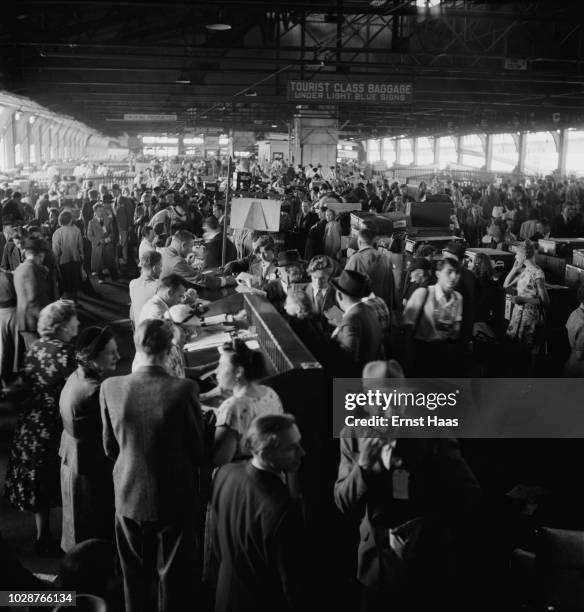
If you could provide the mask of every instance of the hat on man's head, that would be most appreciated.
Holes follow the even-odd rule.
[[[362,379],[373,379],[396,378],[405,378],[405,375],[401,365],[394,359],[387,361],[374,361],[367,363],[364,367],[362,375]]]
[[[432,263],[424,257],[417,257],[412,259],[411,263],[407,270],[408,274],[416,270],[423,270],[430,271],[432,268]]]
[[[44,252],[48,249],[48,245],[46,241],[42,239],[38,238],[31,239],[30,238],[25,241],[24,245],[24,249],[27,250],[33,251],[36,253]]]
[[[304,265],[305,261],[301,260],[299,251],[295,249],[283,251],[278,254],[278,258],[277,263],[278,267],[283,267],[295,265]]]
[[[465,255],[466,249],[464,242],[460,241],[452,241],[448,243],[445,249],[443,249],[443,253],[444,257],[455,257],[459,262],[463,260]]]
[[[351,297],[360,299],[370,294],[371,290],[370,282],[368,277],[354,270],[344,270],[338,278],[329,281],[334,288],[340,292]]]

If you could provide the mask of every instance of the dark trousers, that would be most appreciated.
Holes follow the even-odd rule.
[[[82,261],[76,262],[68,262],[59,266],[61,280],[60,283],[61,297],[72,300],[76,300],[78,292],[80,291],[82,283],[82,275],[81,271],[82,267]]]
[[[190,517],[181,522],[173,523],[136,521],[116,514],[116,539],[124,581],[124,592],[126,612],[148,612],[153,609],[162,612],[184,611],[194,604],[198,591],[199,577],[197,557],[196,524]],[[152,606],[152,585],[158,582],[158,606]]]
[[[418,340],[414,340],[413,349],[413,372],[410,376],[422,378],[452,378],[464,376],[466,363],[461,341],[444,341],[426,342]]]

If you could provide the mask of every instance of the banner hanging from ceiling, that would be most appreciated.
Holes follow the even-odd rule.
[[[330,104],[346,104],[357,103],[391,105],[411,104],[413,100],[413,83],[400,81],[366,82],[327,81],[305,81],[294,80],[288,81],[287,94],[288,100],[292,102],[304,102]]]

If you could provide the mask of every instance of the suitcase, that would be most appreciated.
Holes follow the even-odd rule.
[[[584,283],[584,269],[567,263],[565,270],[565,285],[572,288],[576,289]]]
[[[584,238],[556,238],[540,239],[538,242],[538,248],[540,253],[562,257],[570,257],[575,249],[584,249]]]
[[[363,227],[370,226],[369,220],[376,216],[375,213],[365,211],[360,212],[350,212],[350,221],[351,229],[359,231]]]
[[[584,269],[584,249],[575,249],[572,254],[572,265],[573,265],[579,268]]]
[[[548,291],[550,302],[547,315],[547,326],[553,328],[564,328],[567,320],[572,311],[578,306],[575,289],[564,285],[554,285],[546,283],[546,287]]]
[[[412,227],[421,228],[433,228],[448,227],[450,224],[450,217],[452,214],[452,206],[451,201],[443,201],[425,202],[408,202],[406,206],[406,213],[410,216]]]
[[[568,260],[564,258],[540,253],[535,253],[535,263],[543,269],[547,280],[552,281],[550,282],[564,283],[565,277],[565,270]]]
[[[515,259],[515,253],[489,248],[468,248],[465,254],[468,259],[470,264],[474,264],[474,260],[479,252],[488,256],[492,263],[494,273],[498,276],[507,275],[513,266]]]
[[[405,232],[409,224],[409,217],[402,213],[387,213],[381,214],[362,212],[353,212],[351,215],[351,233],[355,236],[364,227],[368,227],[374,230],[380,236],[390,236],[396,232]]]
[[[425,244],[429,244],[439,251],[446,247],[448,243],[454,240],[460,241],[464,240],[459,237],[449,235],[429,236],[414,236],[408,235],[405,242],[405,252],[413,255],[416,251],[418,247]]]

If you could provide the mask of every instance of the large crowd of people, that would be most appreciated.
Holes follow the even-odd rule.
[[[4,495],[15,508],[35,515],[35,551],[41,558],[65,555],[57,585],[104,598],[110,611],[212,609],[226,611],[317,609],[332,601],[351,610],[357,599],[364,610],[416,610],[440,603],[467,609],[472,588],[483,588],[491,573],[482,573],[490,555],[469,542],[488,545],[480,518],[481,486],[456,440],[384,440],[366,433],[345,439],[333,450],[329,430],[316,432],[339,468],[332,478],[327,461],[320,468],[329,487],[316,497],[327,509],[319,513],[303,489],[303,439],[309,435],[287,410],[288,398],[279,396],[266,380],[263,354],[237,337],[222,347],[213,363],[187,363],[183,347],[197,335],[206,305],[197,292],[242,286],[268,299],[323,368],[327,389],[335,378],[362,378],[368,382],[415,377],[533,376],[549,370],[548,331],[549,294],[544,272],[535,260],[538,239],[584,236],[584,183],[548,179],[521,185],[483,185],[438,180],[413,186],[346,176],[313,164],[303,168],[280,164],[267,182],[253,165],[245,167],[253,182],[234,197],[253,189],[282,201],[280,233],[229,229],[229,208],[218,180],[212,189],[191,168],[159,169],[140,175],[132,186],[92,184],[80,177],[79,197],[71,201],[48,191],[32,207],[4,185],[0,191],[3,249],[0,268],[0,370],[6,393],[18,389],[19,414],[9,453]],[[335,212],[335,203],[353,203],[356,211],[403,213],[409,202],[451,202],[448,230],[453,239],[441,249],[422,243],[411,256],[405,256],[403,234],[379,241],[375,226],[367,223],[351,235],[349,214]],[[103,321],[78,329],[82,295],[99,296],[100,284],[127,279],[135,354],[131,372],[118,376],[119,339]],[[584,348],[584,290],[579,289],[577,307],[566,322],[565,373],[581,376]],[[465,251],[472,246],[515,252],[513,266],[502,275],[483,252],[469,264]],[[325,567],[335,572],[346,559],[357,580],[325,581]],[[50,510],[62,505],[61,540],[51,533]],[[26,572],[10,557],[10,577]],[[505,293],[511,293],[512,313],[505,318]],[[209,388],[208,373],[215,372],[216,386]]]

